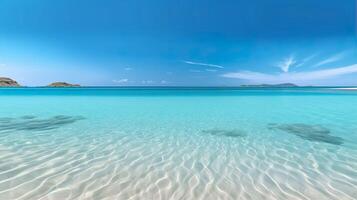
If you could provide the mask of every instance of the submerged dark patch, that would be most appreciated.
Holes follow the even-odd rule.
[[[300,123],[297,123],[293,124],[268,124],[268,128],[271,129],[276,130],[280,130],[294,135],[306,140],[312,141],[321,142],[337,145],[339,145],[343,144],[343,139],[340,137],[330,135],[331,131],[328,129],[322,126],[318,125],[313,125]]]
[[[32,119],[36,118],[36,116],[30,115],[25,115],[20,118],[25,119]]]
[[[236,129],[229,130],[221,129],[211,129],[209,130],[204,130],[201,132],[208,134],[216,136],[231,137],[242,137],[246,136],[246,133],[244,131]]]
[[[0,123],[6,123],[11,121],[15,118],[5,117],[1,117],[0,119]]]
[[[17,118],[0,118],[0,131],[9,131],[24,130],[35,131],[50,130],[59,128],[65,125],[73,123],[79,120],[81,120],[85,119],[84,117],[80,116],[72,116],[59,115],[45,119],[40,119],[35,116],[24,116]]]

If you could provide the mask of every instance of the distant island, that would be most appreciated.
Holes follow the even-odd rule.
[[[0,77],[0,87],[23,87],[16,81],[10,78],[4,77]],[[78,84],[73,84],[65,82],[54,82],[50,84],[46,87],[80,87],[80,85]]]
[[[299,87],[299,86],[292,83],[283,83],[279,84],[266,84],[250,85],[241,85],[241,87]]]
[[[292,83],[283,83],[279,84],[266,84],[248,85],[242,85],[239,87],[243,87],[262,88],[278,88],[295,87],[299,87],[299,86]],[[0,77],[0,87],[22,87],[19,83],[14,80],[10,78],[4,77]],[[50,84],[45,87],[82,87],[78,84],[73,84],[65,82],[54,82]]]
[[[65,82],[55,82],[50,84],[46,87],[80,87],[80,85],[78,84],[72,84]]]
[[[0,77],[0,87],[20,87],[22,86],[18,84],[15,80],[5,77]]]

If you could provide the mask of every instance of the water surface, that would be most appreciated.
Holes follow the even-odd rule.
[[[23,200],[108,199],[202,199],[206,200],[228,199],[257,200],[274,199],[351,200],[357,198],[357,91],[328,88],[184,88],[5,88],[0,90],[0,199]]]

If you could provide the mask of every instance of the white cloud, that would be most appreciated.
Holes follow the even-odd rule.
[[[203,63],[188,61],[183,61],[184,63],[192,65],[196,65],[205,66],[218,68],[223,69],[224,67],[220,65],[211,64]]]
[[[199,73],[203,71],[200,70],[190,69],[189,72],[195,73]]]
[[[357,64],[353,64],[355,65],[351,65],[343,67],[312,71],[302,72],[283,73],[273,74],[259,73],[261,72],[244,71],[228,73],[221,75],[224,77],[229,78],[233,78],[251,81],[251,82],[268,83],[280,83],[284,82],[303,83],[306,81],[311,81],[318,80],[327,79],[342,75],[348,74],[357,73]]]
[[[217,70],[215,69],[205,69],[206,71],[211,72],[217,72]]]
[[[151,84],[155,82],[151,80],[142,80],[142,84]]]
[[[113,81],[113,82],[118,83],[126,83],[130,80],[125,78],[124,79],[114,80]]]
[[[169,83],[165,80],[161,80],[160,83],[162,84],[166,84]]]
[[[344,56],[345,58],[346,52],[342,52],[337,54],[336,54],[326,59],[321,61],[314,65],[316,67],[330,63],[331,63],[341,60]]]
[[[306,57],[299,62],[297,62],[299,63],[295,65],[295,67],[299,67],[304,65],[304,64],[308,62],[317,56],[317,54],[312,54],[314,55],[311,55],[307,57]]]
[[[290,67],[293,66],[296,62],[293,56],[291,56],[287,58],[277,64],[278,67],[284,72],[289,72]]]

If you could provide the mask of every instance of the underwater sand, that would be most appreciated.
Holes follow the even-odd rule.
[[[207,89],[188,88],[184,89],[136,88],[129,89],[111,88],[43,89],[28,88],[24,89],[0,89],[0,199],[9,200],[62,200],[77,199],[86,200],[141,199],[146,200],[173,199],[190,199],[215,200],[219,199],[262,200],[278,199],[285,200],[350,200],[357,199],[357,92],[313,88],[307,89],[226,89],[213,88]]]

